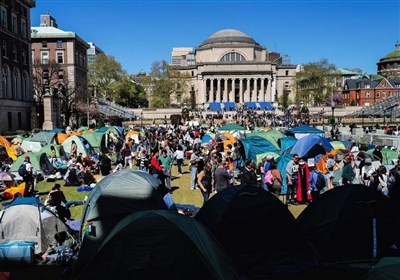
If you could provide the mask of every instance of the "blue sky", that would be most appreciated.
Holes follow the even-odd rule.
[[[232,1],[222,0],[210,1],[188,0],[184,1],[152,0],[143,1],[123,0],[36,0],[36,7],[31,10],[32,26],[38,26],[40,22],[40,15],[49,13],[56,19],[60,29],[75,32],[86,41],[94,42],[109,55],[113,55],[127,72],[134,74],[142,70],[149,71],[154,61],[166,60],[170,63],[172,47],[196,47],[214,33],[222,29],[236,29],[245,33],[270,50],[289,55],[291,64],[300,64],[318,61],[323,58],[327,58],[329,62],[343,68],[361,68],[365,73],[376,74],[376,63],[388,53],[394,50],[394,44],[400,40],[400,0],[312,0],[306,1],[286,0],[240,0]]]

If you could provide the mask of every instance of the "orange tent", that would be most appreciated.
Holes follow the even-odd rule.
[[[61,145],[66,139],[72,135],[72,132],[71,134],[63,133],[57,133],[56,138],[57,144]]]
[[[321,160],[317,163],[316,164],[316,168],[324,173],[324,174],[328,172],[328,170],[326,166],[326,163],[330,155],[331,155],[335,158],[338,153],[342,153],[345,154],[349,152],[346,150],[338,149],[334,149],[329,152],[321,157]]]
[[[224,145],[224,152],[226,153],[228,149],[227,145],[229,144],[233,145],[236,141],[235,137],[230,133],[228,132],[226,132],[221,135],[224,137],[222,137]]]

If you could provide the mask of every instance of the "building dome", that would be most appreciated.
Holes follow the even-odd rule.
[[[256,41],[246,34],[240,31],[233,29],[226,29],[216,32],[206,39],[199,47],[202,47],[208,45],[213,45],[218,44],[216,45],[225,44],[240,44],[259,45]]]
[[[377,63],[378,67],[378,74],[379,74],[386,77],[394,76],[396,77],[400,76],[400,43],[396,43],[395,46],[395,50],[389,53],[385,56]]]

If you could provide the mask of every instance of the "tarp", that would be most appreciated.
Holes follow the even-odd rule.
[[[227,110],[233,110],[237,107],[236,106],[234,102],[224,102],[223,104],[222,102],[222,107],[226,109]]]
[[[45,252],[50,242],[54,239],[54,235],[58,232],[64,231],[68,233],[68,228],[55,214],[42,205],[38,199],[33,197],[28,198],[17,198],[0,211],[0,232],[2,233],[0,243],[12,241],[30,241],[35,242],[35,254],[37,254]]]
[[[268,152],[272,152],[279,153],[278,149],[269,141],[261,137],[257,136],[251,136],[240,140],[242,143],[243,148],[244,146],[245,158],[247,159],[251,159],[252,161],[256,162],[258,154],[262,154]]]
[[[218,131],[230,131],[241,130],[245,130],[247,129],[242,126],[238,125],[239,124],[229,123],[231,124],[227,124],[219,128],[218,127]]]
[[[301,157],[309,158],[313,158],[320,154],[326,154],[326,153],[331,151],[333,148],[329,141],[325,138],[318,135],[310,134],[298,140],[292,148],[290,152],[292,154],[298,154],[300,158]]]
[[[281,277],[286,273],[290,273],[306,270],[313,266],[313,253],[296,225],[295,219],[291,213],[275,195],[258,187],[242,185],[238,187],[231,187],[219,192],[203,205],[203,206],[194,218],[206,226],[222,244],[232,259],[239,273],[247,276],[246,279],[267,279],[276,273]]]
[[[28,152],[23,155],[19,157],[18,158],[12,165],[9,171],[17,174],[19,166],[24,162],[25,155],[30,157],[30,161],[33,167],[37,172],[41,172],[47,175],[52,173],[54,170],[54,168],[49,161],[49,160],[46,154],[41,153],[37,152]]]
[[[96,153],[103,152],[108,152],[106,148],[105,138],[105,134],[97,132],[88,132],[82,135],[82,137],[88,141],[91,146],[92,146]]]
[[[111,174],[103,178],[92,191],[84,208],[82,219],[82,225],[87,228],[80,234],[83,241],[79,256],[79,260],[81,264],[86,264],[94,253],[100,246],[107,234],[125,217],[132,213],[144,210],[164,210],[168,209],[163,200],[163,191],[158,189],[159,181],[149,174],[141,171],[122,170],[115,173]],[[89,223],[95,233],[87,230]]]
[[[394,247],[400,248],[400,215],[399,206],[387,197],[363,185],[353,185],[334,188],[322,194],[318,200],[310,204],[300,215],[297,220],[299,226],[302,230],[307,239],[318,251],[323,262],[328,263],[345,263],[369,261],[379,258],[392,255]],[[398,248],[395,253],[398,254]]]
[[[93,155],[95,152],[93,148],[87,140],[81,136],[79,136],[73,135],[66,139],[62,144],[63,149],[66,155],[69,156],[70,154],[71,146],[71,142],[74,141],[77,145],[77,154],[82,153],[83,158],[84,157]]]
[[[324,134],[324,131],[310,126],[305,125],[301,125],[301,126],[296,127],[286,130],[286,134],[288,134],[288,133],[293,135],[294,134]]]
[[[248,109],[257,110],[255,109],[264,110],[272,110],[273,108],[272,104],[269,102],[244,102],[244,104]]]
[[[214,237],[207,231],[203,225],[194,219],[165,210],[148,210],[131,214],[119,222],[106,237],[97,251],[92,251],[92,258],[88,263],[84,263],[85,268],[72,278],[77,279],[104,279],[104,275],[111,275],[116,279],[229,279],[239,279],[238,275],[230,260]]]
[[[11,144],[5,137],[1,136],[0,137],[0,146],[2,146],[6,148],[8,148],[12,145]]]

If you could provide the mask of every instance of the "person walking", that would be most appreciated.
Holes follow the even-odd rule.
[[[176,158],[176,162],[178,170],[178,175],[179,177],[182,176],[182,168],[184,160],[184,153],[183,148],[182,146],[178,144],[177,150],[174,152],[173,157],[175,160]]]

